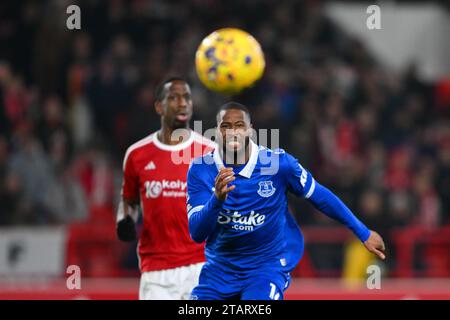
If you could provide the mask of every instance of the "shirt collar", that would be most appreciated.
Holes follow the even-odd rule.
[[[160,141],[158,137],[158,133],[160,133],[160,131],[155,132],[154,135],[153,141],[156,147],[157,147],[162,150],[175,152],[176,151],[180,151],[190,146],[194,140],[194,136],[193,131],[189,130],[189,138],[185,141],[175,145],[171,145],[165,144]]]
[[[257,144],[255,144],[250,138],[250,156],[248,161],[244,167],[238,174],[244,177],[249,178],[250,178],[252,174],[257,163],[258,158],[259,148]],[[224,167],[224,164],[219,151],[219,148],[216,148],[213,153],[213,155],[214,161],[218,170],[219,170]]]

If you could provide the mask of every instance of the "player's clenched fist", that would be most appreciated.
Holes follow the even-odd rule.
[[[235,189],[235,185],[228,186],[228,182],[229,183],[235,180],[235,178],[234,173],[232,168],[221,168],[215,180],[215,194],[217,198],[221,201],[225,201],[227,194],[231,191]]]

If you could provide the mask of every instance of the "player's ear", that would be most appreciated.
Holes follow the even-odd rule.
[[[160,116],[164,115],[163,114],[163,107],[161,101],[156,101],[154,104],[154,106],[156,113]]]
[[[215,140],[216,138],[215,142],[217,142],[221,136],[221,133],[219,125],[216,125],[215,130],[216,128],[215,133]]]
[[[248,126],[247,130],[246,130],[249,136],[252,137],[254,133],[253,127],[251,123],[249,123]]]

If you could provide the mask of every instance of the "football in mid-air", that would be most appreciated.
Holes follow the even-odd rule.
[[[202,83],[209,89],[227,95],[236,94],[253,85],[263,74],[265,66],[265,61],[263,52],[260,45],[256,39],[248,33],[242,30],[234,28],[223,28],[215,31],[203,39],[197,50],[195,59],[196,69],[198,75]]]

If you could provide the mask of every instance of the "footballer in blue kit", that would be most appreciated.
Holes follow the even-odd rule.
[[[290,273],[302,257],[304,245],[301,231],[288,209],[287,192],[308,200],[320,211],[346,225],[365,246],[370,251],[384,259],[384,243],[379,234],[368,229],[350,210],[343,202],[328,189],[317,182],[312,176],[293,156],[281,149],[272,150],[255,144],[250,138],[251,132],[250,114],[246,107],[236,102],[231,102],[222,106],[217,116],[217,126],[218,148],[212,152],[194,160],[188,172],[187,187],[187,207],[190,235],[195,242],[206,241],[205,250],[206,262],[201,272],[198,285],[193,290],[190,298],[204,300],[274,300],[283,299],[284,292],[290,284]]]

